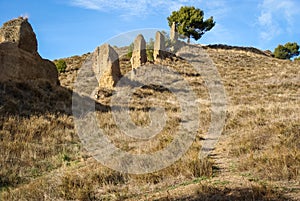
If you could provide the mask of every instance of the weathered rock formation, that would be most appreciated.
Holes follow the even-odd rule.
[[[119,57],[115,50],[109,45],[108,44],[104,44],[103,46],[97,47],[93,54],[93,69],[97,79],[99,83],[99,87],[108,88],[113,88],[119,80],[121,77],[121,75],[119,63]]]
[[[16,82],[20,82],[35,81],[44,80],[48,81],[52,84],[56,85],[59,83],[58,78],[58,74],[55,65],[51,61],[43,59],[37,54],[32,54],[23,50],[23,49],[18,48],[16,44],[12,43],[0,43],[0,82],[11,81]]]
[[[36,36],[32,28],[27,19],[21,18],[16,18],[18,19],[11,20],[3,24],[3,25],[0,29],[0,43],[5,42],[11,42],[16,43],[18,47],[22,49],[31,53],[33,53],[37,52],[37,41]]]
[[[51,61],[47,60],[41,58],[37,51],[37,43],[36,36],[32,28],[27,19],[22,18],[18,18],[5,23],[0,29],[0,82],[11,81],[18,82],[22,82],[44,80],[48,81],[55,85],[59,83],[58,79],[58,75],[56,67]]]
[[[154,61],[157,61],[159,59],[164,59],[165,57],[165,39],[164,35],[160,32],[158,32],[160,31],[156,32],[156,34],[154,46],[154,50],[153,55]]]
[[[146,63],[147,61],[146,46],[146,42],[142,34],[139,34],[136,38],[134,42],[134,48],[132,54],[131,62],[132,66],[133,69],[137,68],[142,65]]]

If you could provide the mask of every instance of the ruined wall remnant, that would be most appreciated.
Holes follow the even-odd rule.
[[[142,65],[146,63],[147,61],[146,46],[146,42],[142,34],[139,34],[136,38],[134,42],[134,46],[132,54],[131,62],[132,66],[133,69],[137,68]]]
[[[177,28],[175,22],[173,22],[170,30],[170,36],[171,46],[170,50],[171,52],[175,52],[178,48],[179,43],[178,38]]]
[[[170,39],[173,43],[174,42],[178,40],[178,36],[176,28],[176,25],[174,21],[173,23],[170,30]]]
[[[11,20],[3,24],[3,25],[0,29],[0,43],[5,42],[11,42],[16,43],[18,47],[22,49],[31,53],[33,53],[37,52],[37,41],[36,36],[31,26],[26,18],[19,17],[19,18]]]
[[[121,77],[121,75],[119,63],[119,57],[115,50],[109,45],[108,44],[104,44],[103,46],[97,47],[93,54],[93,69],[97,79],[99,83],[99,87],[108,88],[113,88],[119,80]]]
[[[55,65],[51,61],[41,58],[37,51],[37,41],[36,36],[30,24],[26,18],[19,17],[21,18],[14,19],[4,23],[0,30],[0,82],[12,81],[13,82],[23,82],[44,80],[56,85],[59,83],[58,77],[58,73]]]
[[[159,59],[164,59],[165,57],[165,39],[164,35],[160,32],[158,32],[160,31],[156,32],[156,34],[154,46],[154,51],[153,55],[154,61],[157,61]]]

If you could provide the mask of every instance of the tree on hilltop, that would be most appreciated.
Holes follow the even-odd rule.
[[[283,59],[290,59],[294,57],[299,55],[299,46],[296,42],[292,43],[289,42],[284,45],[278,45],[276,49],[275,47],[274,54],[274,55],[276,58]]]
[[[178,33],[188,38],[188,44],[190,41],[191,36],[193,38],[197,41],[198,40],[202,37],[204,33],[211,30],[215,25],[215,21],[214,21],[212,16],[206,20],[204,22],[204,12],[200,9],[196,8],[192,6],[191,7],[187,6],[183,6],[177,11],[173,11],[171,15],[167,18],[169,26],[171,27],[174,21],[176,26]]]

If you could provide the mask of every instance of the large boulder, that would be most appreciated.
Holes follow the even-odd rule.
[[[37,43],[36,36],[32,29],[32,28],[27,19],[22,18],[18,18],[5,23],[0,29],[0,82],[10,81],[17,82],[23,82],[44,80],[56,85],[59,83],[58,77],[58,73],[55,65],[51,61],[41,58],[37,51]]]

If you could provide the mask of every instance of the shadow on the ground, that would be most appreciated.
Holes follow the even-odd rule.
[[[15,115],[21,117],[29,117],[32,115],[42,115],[48,113],[56,113],[65,114],[71,117],[72,113],[72,95],[79,96],[70,90],[61,86],[54,86],[47,82],[40,81],[35,83],[17,82],[8,82],[0,83],[0,113],[2,116],[9,115]],[[101,111],[106,112],[109,110],[108,107],[96,102],[88,97],[80,97],[82,103],[89,102],[94,102],[96,111]]]
[[[207,186],[202,189],[199,188],[199,192],[197,192],[197,194],[193,196],[185,196],[177,198],[169,198],[167,197],[158,199],[155,201],[212,201],[289,201],[287,200],[293,201],[297,201],[283,195],[283,194],[275,190],[262,187],[242,188],[238,188],[232,189],[224,187],[222,189],[214,187],[207,187]]]

